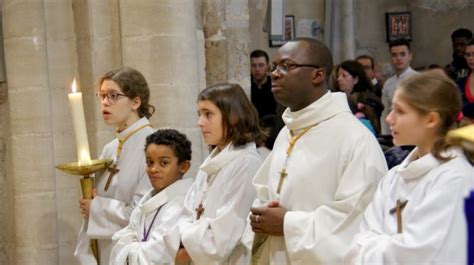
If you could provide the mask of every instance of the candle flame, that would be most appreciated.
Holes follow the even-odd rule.
[[[79,162],[78,160],[78,165],[91,165],[91,159],[90,154],[88,150],[81,150],[80,153]]]
[[[76,93],[77,91],[77,85],[76,80],[74,77],[73,82],[71,88],[73,93]]]

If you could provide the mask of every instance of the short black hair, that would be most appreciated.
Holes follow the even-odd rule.
[[[365,55],[361,55],[357,57],[356,57],[355,61],[358,61],[360,59],[369,59],[371,62],[371,68],[373,69],[375,68],[374,61],[373,57],[372,57],[368,55],[364,54]]]
[[[408,51],[412,52],[411,51],[411,47],[410,43],[407,39],[403,38],[398,38],[389,42],[389,49],[393,48],[391,47],[402,46],[407,46]]]
[[[259,49],[252,51],[250,55],[250,58],[254,58],[265,57],[265,59],[268,65],[269,61],[269,57],[268,55],[265,51],[261,50],[257,50]]]
[[[146,138],[145,151],[150,144],[165,145],[170,147],[173,149],[174,153],[178,159],[178,163],[181,163],[185,161],[190,161],[192,153],[191,147],[191,143],[185,135],[176,130],[172,129],[160,129],[155,132],[151,134]]]
[[[326,76],[326,81],[328,81],[331,75],[331,72],[333,68],[333,63],[332,54],[328,47],[322,42],[318,40],[312,38],[304,37],[300,37],[293,39],[289,40],[288,42],[302,42],[308,44],[304,51],[309,63],[317,65],[321,67],[325,70]]]
[[[459,38],[463,38],[463,37],[469,40],[472,38],[472,32],[468,29],[464,28],[460,28],[456,30],[451,34],[451,40],[454,41],[454,39]]]

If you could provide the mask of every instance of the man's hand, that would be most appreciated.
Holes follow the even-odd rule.
[[[275,236],[283,236],[284,232],[284,226],[283,228],[284,221],[284,217],[287,211],[284,207],[280,206],[278,201],[271,201],[267,206],[261,207],[257,207],[251,208],[250,222],[252,229],[255,233],[261,233],[270,235]]]

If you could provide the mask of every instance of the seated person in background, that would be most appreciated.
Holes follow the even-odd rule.
[[[277,104],[275,99],[271,90],[271,79],[269,75],[269,59],[268,55],[265,51],[261,50],[253,50],[250,55],[251,69],[251,103],[255,106],[260,119],[261,118],[267,115],[272,115],[276,114]]]
[[[260,125],[263,130],[267,133],[267,137],[265,137],[264,141],[261,141],[261,143],[257,143],[258,150],[263,159],[265,159],[273,148],[275,140],[278,135],[279,131],[283,128],[284,124],[282,118],[276,115],[266,115],[260,119]]]
[[[361,64],[364,69],[367,76],[374,88],[374,92],[376,96],[380,98],[382,94],[382,92],[383,84],[377,80],[375,72],[375,63],[373,57],[372,57],[368,55],[359,55],[355,60],[359,63]]]
[[[182,214],[184,208],[183,204],[185,195],[192,183],[193,179],[182,179],[183,175],[189,170],[191,158],[191,142],[182,134],[175,130],[169,129],[157,130],[146,138],[145,150],[146,158],[146,170],[153,189],[146,193],[132,213],[129,225],[118,232],[113,236],[114,246],[111,253],[110,265],[119,265],[158,264],[170,264],[174,262],[174,257],[167,252],[162,236],[173,227]]]
[[[354,102],[357,111],[352,113],[359,113],[358,118],[363,118],[368,119],[375,130],[375,134],[380,134],[380,117],[383,110],[383,105],[380,99],[374,94],[372,85],[368,79],[363,67],[357,62],[352,60],[348,60],[341,63],[337,68],[337,82],[334,90],[344,92],[351,97]]]
[[[463,105],[462,110],[463,115],[469,119],[470,119],[471,123],[474,123],[474,71],[473,73],[474,67],[474,40],[471,40],[468,44],[465,51],[465,57],[470,70],[469,71],[466,77],[460,79],[456,82],[461,93]]]
[[[454,31],[451,35],[452,47],[452,56],[453,60],[450,64],[446,65],[449,75],[453,80],[457,82],[461,79],[467,76],[470,68],[467,63],[465,56],[466,48],[469,42],[472,38],[472,33],[469,29],[463,28],[459,28]]]

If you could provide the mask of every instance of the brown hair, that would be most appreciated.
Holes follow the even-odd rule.
[[[128,98],[133,99],[137,97],[141,98],[141,104],[138,110],[138,114],[140,118],[145,117],[150,118],[155,111],[155,107],[149,104],[150,95],[150,91],[146,80],[142,74],[138,71],[132,68],[126,67],[116,69],[108,72],[103,75],[100,80],[99,87],[106,80],[110,80],[115,82],[120,87],[122,91]]]
[[[440,125],[438,129],[439,137],[435,143],[431,151],[434,157],[442,161],[447,161],[452,158],[443,156],[441,153],[454,144],[447,141],[445,136],[449,130],[457,127],[457,116],[461,109],[461,97],[456,85],[453,81],[446,77],[436,73],[426,72],[411,76],[405,80],[401,81],[397,89],[402,92],[401,97],[411,106],[417,110],[420,114],[425,115],[431,112],[437,112],[440,117]],[[471,152],[461,147],[468,158],[472,156]]]
[[[201,92],[198,96],[198,101],[204,101],[206,100],[212,102],[222,112],[222,124],[224,132],[224,138],[226,142],[230,142],[236,147],[244,145],[250,142],[259,142],[265,137],[264,133],[259,125],[258,115],[256,109],[250,101],[241,87],[237,84],[228,83],[224,83],[208,87]]]

